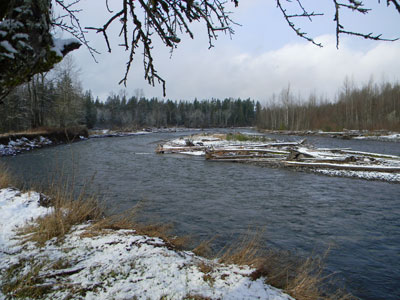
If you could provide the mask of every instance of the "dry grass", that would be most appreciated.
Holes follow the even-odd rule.
[[[229,247],[225,248],[217,255],[221,263],[230,264],[245,265],[254,266],[259,262],[262,255],[260,248],[261,233],[259,233],[252,235],[248,233],[237,242]]]
[[[136,217],[134,214],[124,214],[122,215],[117,215],[104,218],[93,224],[89,230],[88,229],[89,234],[97,235],[102,233],[106,229],[116,230],[123,229],[134,230],[136,234],[141,235],[145,235],[151,237],[157,237],[162,239],[166,244],[168,248],[176,250],[181,250],[186,249],[190,241],[190,237],[186,236],[176,236],[172,235],[173,225],[171,224],[164,224],[160,223],[154,224],[149,224],[139,223],[135,221]]]
[[[42,205],[52,207],[52,212],[37,219],[31,224],[26,226],[20,230],[20,234],[24,236],[24,241],[33,241],[42,247],[49,240],[55,238],[61,242],[66,234],[68,234],[73,226],[83,224],[89,221],[92,223],[85,231],[83,236],[97,236],[106,233],[106,230],[119,230],[121,229],[134,230],[135,234],[144,235],[151,237],[158,237],[165,241],[166,245],[171,249],[179,250],[186,249],[189,242],[190,238],[186,236],[176,236],[172,235],[173,224],[146,224],[136,221],[139,213],[143,206],[141,202],[131,210],[125,213],[105,217],[104,209],[95,196],[86,195],[86,187],[83,187],[81,192],[77,199],[74,196],[73,189],[66,180],[63,184],[61,179],[59,182],[53,182],[48,190],[43,193],[48,197],[43,199]]]
[[[20,298],[25,299],[38,299],[43,297],[47,292],[51,290],[51,286],[47,285],[43,285],[43,278],[40,277],[39,274],[42,269],[44,265],[43,263],[38,263],[32,260],[21,260],[4,271],[3,281],[1,286],[1,290],[4,295],[7,295],[12,299]]]
[[[209,263],[203,262],[201,262],[197,264],[197,269],[198,267],[199,271],[203,273],[202,279],[206,282],[211,286],[213,286],[215,282],[215,278],[212,275],[213,270],[214,270],[213,266]]]
[[[141,201],[136,204],[132,209],[124,213],[105,217],[93,223],[91,227],[86,231],[90,235],[96,235],[101,234],[105,230],[119,230],[121,229],[134,230],[137,235],[145,235],[151,237],[157,237],[163,240],[169,248],[179,250],[186,249],[188,244],[190,243],[190,237],[186,236],[176,236],[172,234],[173,230],[173,224],[154,223],[148,224],[138,221],[138,217],[141,211],[144,207],[145,203]]]
[[[49,195],[49,205],[53,208],[51,213],[37,219],[34,224],[25,227],[21,229],[21,233],[27,235],[25,240],[35,242],[39,245],[44,245],[46,241],[55,238],[61,241],[74,225],[82,224],[88,221],[93,221],[100,220],[103,214],[103,209],[95,197],[91,196],[85,196],[82,191],[81,195],[75,200],[72,194],[61,188],[57,189],[47,193]]]
[[[32,136],[50,134],[55,132],[59,132],[72,131],[70,132],[76,131],[80,131],[86,128],[85,126],[80,126],[76,125],[78,126],[72,126],[67,128],[51,127],[41,126],[43,127],[33,128],[21,131],[12,131],[5,133],[0,133],[0,137],[19,136],[29,136],[34,135]]]
[[[216,236],[215,236],[210,239],[206,241],[203,241],[192,250],[193,253],[199,256],[205,257],[207,258],[211,258],[213,254],[212,248],[211,247],[211,243],[218,237]]]
[[[25,240],[33,241],[40,245],[44,245],[49,239],[56,238],[61,241],[74,225],[82,224],[90,220],[92,224],[85,233],[89,235],[96,235],[103,234],[106,229],[116,230],[123,229],[129,229],[134,230],[136,234],[158,237],[164,240],[168,248],[176,250],[185,249],[189,242],[189,237],[178,237],[171,235],[173,228],[171,224],[144,224],[136,221],[138,213],[142,207],[141,203],[133,208],[130,212],[120,215],[104,217],[102,207],[94,196],[85,196],[84,192],[75,200],[71,192],[67,192],[67,186],[66,182],[62,188],[60,184],[53,184],[51,189],[45,193],[49,196],[49,204],[53,209],[51,213],[36,220],[34,224],[23,228],[21,232],[26,235]],[[299,300],[334,299],[355,299],[351,295],[347,295],[340,291],[332,291],[326,287],[331,286],[330,277],[325,275],[323,262],[326,255],[305,259],[301,259],[289,252],[274,250],[266,250],[261,247],[262,232],[255,234],[248,234],[233,245],[225,249],[218,254],[219,262],[229,264],[248,265],[256,269],[250,276],[254,280],[265,277],[266,282],[284,291]],[[210,244],[214,239],[203,242],[193,250],[197,255],[210,256],[211,250]],[[210,274],[212,266],[200,263],[199,268],[204,274],[204,280],[212,284],[212,278]],[[11,179],[7,172],[0,168],[0,188],[10,185]],[[22,294],[26,292],[32,293],[32,291],[22,289],[17,281],[15,286],[9,288],[20,290]],[[37,289],[38,294],[44,292]],[[36,270],[32,270],[34,276]],[[190,295],[194,299],[198,298]]]
[[[219,256],[219,262],[230,264],[248,265],[256,269],[250,276],[254,280],[263,277],[268,284],[283,290],[288,294],[299,300],[356,299],[351,295],[337,288],[332,288],[336,285],[331,279],[331,275],[326,275],[324,271],[324,260],[328,254],[329,250],[322,256],[315,255],[306,259],[301,258],[288,251],[283,251],[272,249],[264,249],[260,246],[261,234],[259,233],[255,235],[247,235],[234,245],[224,250]]]
[[[202,295],[194,294],[188,294],[182,298],[184,299],[182,300],[212,300],[212,298],[203,296]]]
[[[12,178],[10,174],[9,173],[8,169],[2,164],[0,164],[0,189],[10,187],[14,183]]]

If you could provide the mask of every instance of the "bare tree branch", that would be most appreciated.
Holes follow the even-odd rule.
[[[346,0],[350,3],[342,3],[337,0],[333,0],[335,7],[335,15],[334,20],[336,24],[336,47],[339,48],[339,38],[340,34],[344,34],[361,37],[365,39],[380,41],[396,41],[400,38],[390,39],[382,37],[382,34],[374,35],[371,33],[365,33],[357,32],[349,30],[345,30],[340,20],[340,8],[348,9],[362,14],[366,14],[372,9],[364,8],[364,4],[362,1],[354,0]],[[388,7],[390,3],[394,3],[400,14],[400,8],[399,3],[395,0],[387,0]]]
[[[65,0],[55,0],[56,5],[60,6],[64,12],[65,11],[66,15],[57,17],[53,22],[52,25],[61,29],[61,30],[69,33],[77,39],[84,45],[85,45],[91,55],[96,62],[95,54],[100,54],[97,50],[90,46],[89,42],[86,38],[86,31],[84,31],[77,16],[81,9],[74,9],[74,6],[80,2],[80,0],[75,0],[69,3],[66,3]],[[68,25],[64,20],[67,16],[70,21]]]
[[[315,42],[314,39],[307,35],[307,33],[301,31],[301,28],[296,26],[290,19],[296,17],[305,17],[312,21],[312,18],[316,16],[321,16],[324,14],[320,13],[313,13],[315,12],[309,13],[307,12],[301,2],[301,0],[296,0],[298,4],[303,12],[302,14],[288,14],[286,9],[282,6],[281,0],[276,0],[277,6],[281,11],[290,28],[300,37],[306,40],[319,47],[322,47],[322,44],[320,43]]]
[[[165,95],[165,80],[157,74],[154,64],[152,53],[153,46],[152,39],[156,35],[171,52],[175,49],[181,40],[179,35],[186,34],[192,39],[194,36],[189,24],[195,21],[204,23],[207,30],[209,42],[209,48],[213,47],[213,41],[217,39],[217,33],[221,31],[230,34],[234,33],[231,25],[235,24],[230,18],[230,12],[226,12],[226,8],[227,1],[221,0],[203,0],[198,2],[191,0],[184,0],[180,1],[174,0],[122,0],[122,10],[114,13],[102,27],[86,27],[87,30],[94,30],[99,33],[103,34],[109,52],[112,51],[108,36],[109,27],[117,21],[121,22],[120,36],[122,36],[123,43],[119,45],[130,51],[124,77],[121,79],[120,84],[126,85],[129,72],[136,54],[136,48],[143,48],[143,58],[144,76],[148,83],[154,86],[156,80],[162,84],[164,97]],[[129,26],[133,26],[131,35],[129,35]],[[237,6],[238,0],[230,0]],[[145,13],[142,18],[138,12]],[[108,6],[106,2],[108,11],[111,11]]]

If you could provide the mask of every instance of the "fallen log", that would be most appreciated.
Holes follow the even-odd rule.
[[[272,155],[213,155],[206,156],[207,159],[216,160],[220,160],[237,159],[250,159],[269,158],[276,158],[276,156]]]
[[[300,167],[315,168],[328,169],[343,170],[356,171],[379,172],[396,173],[400,173],[400,167],[393,167],[377,166],[355,165],[347,165],[315,162],[316,163],[303,162],[285,161],[284,164],[287,167]]]
[[[341,150],[341,152],[347,154],[351,154],[363,156],[375,158],[382,158],[391,159],[400,160],[400,156],[390,155],[375,153],[363,152],[359,151],[355,151],[344,149],[345,150]]]
[[[223,159],[233,159],[238,158],[255,159],[265,157],[269,158],[273,158],[278,156],[285,157],[290,152],[284,151],[275,150],[259,149],[206,149],[206,159],[216,159],[214,160]]]
[[[215,149],[206,150],[211,153],[213,152],[215,153],[219,152],[220,153],[269,153],[279,155],[285,155],[289,154],[289,151],[276,150],[264,149],[259,149],[239,148],[235,148],[237,149],[229,148],[213,148]]]
[[[170,146],[165,148],[161,145],[158,145],[158,146],[155,151],[155,152],[159,154],[170,153],[190,152],[195,151],[203,151],[207,148],[204,146],[191,146],[183,147],[185,146],[174,147],[170,147]]]

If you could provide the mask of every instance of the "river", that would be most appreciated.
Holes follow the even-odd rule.
[[[192,133],[192,132],[161,133],[115,138],[91,139],[73,144],[41,149],[16,156],[0,158],[23,182],[48,182],[48,178],[59,176],[60,172],[78,187],[90,181],[90,190],[96,192],[105,202],[110,212],[119,212],[127,210],[141,200],[144,205],[142,217],[155,222],[173,222],[177,234],[189,234],[196,240],[203,240],[217,236],[214,247],[218,248],[246,233],[250,228],[254,230],[263,229],[267,245],[308,255],[313,251],[321,252],[333,245],[326,262],[329,272],[337,272],[336,278],[345,283],[350,292],[363,299],[400,299],[400,184],[332,177],[281,169],[274,169],[233,163],[204,161],[204,158],[179,155],[158,155],[154,153],[155,146],[161,141]],[[308,137],[309,141],[320,147],[350,147],[355,150],[400,155],[400,144],[390,142],[342,140],[318,137]],[[292,136],[281,136],[287,140],[298,140],[303,138]]]

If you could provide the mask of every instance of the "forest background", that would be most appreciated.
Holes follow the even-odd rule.
[[[131,97],[122,89],[118,94],[112,93],[105,99],[94,98],[90,90],[85,90],[80,81],[78,72],[72,57],[67,57],[54,71],[35,75],[31,81],[18,87],[4,99],[4,103],[0,107],[0,132],[23,131],[46,127],[63,128],[82,124],[90,128],[105,129],[103,128],[130,130],[140,129],[144,127],[182,127],[199,128],[256,126],[261,129],[286,130],[313,130],[336,131],[346,129],[369,130],[400,130],[400,84],[387,82],[376,83],[372,80],[359,86],[352,80],[345,78],[335,97],[320,96],[314,93],[304,98],[291,89],[290,84],[279,93],[272,96],[266,104],[253,99],[228,98],[222,99],[197,99],[174,101],[168,99],[146,98],[142,89],[134,89]]]

